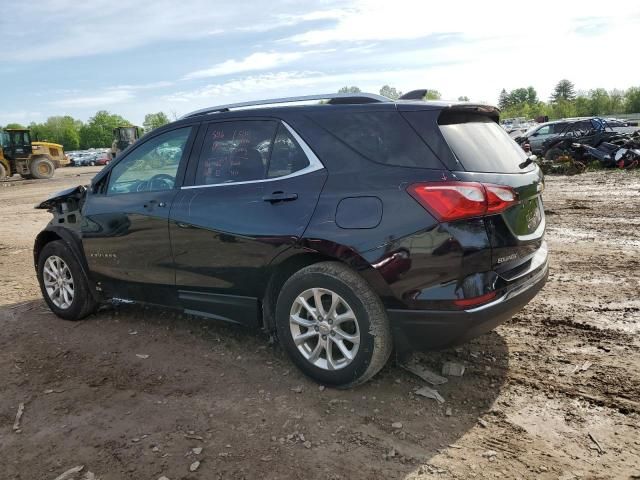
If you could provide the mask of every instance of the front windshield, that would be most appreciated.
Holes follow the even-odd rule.
[[[28,131],[8,131],[10,143],[16,146],[21,146],[30,145],[30,135]]]
[[[129,141],[134,140],[135,136],[135,127],[130,127],[128,128],[121,128],[119,132],[119,134],[120,140]]]

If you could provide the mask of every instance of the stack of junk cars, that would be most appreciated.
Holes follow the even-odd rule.
[[[627,169],[640,167],[640,130],[631,122],[621,125],[596,116],[586,118],[566,119],[540,124],[514,139],[525,151],[537,157],[536,159],[545,173],[557,173],[574,174],[583,172],[590,163],[597,162],[601,167]]]

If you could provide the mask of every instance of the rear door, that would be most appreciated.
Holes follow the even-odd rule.
[[[491,116],[473,112],[445,109],[437,117],[437,125],[432,125],[435,131],[427,143],[444,142],[448,149],[440,145],[436,147],[443,161],[450,167],[455,178],[464,181],[470,181],[509,186],[517,192],[519,203],[500,214],[488,216],[485,220],[492,246],[492,261],[494,268],[498,271],[511,268],[527,261],[542,246],[545,227],[545,220],[541,194],[544,186],[542,172],[535,163],[524,164],[528,156],[508,135]],[[419,112],[411,112],[405,114],[411,123],[417,126],[426,118]]]
[[[89,194],[83,207],[82,240],[89,267],[97,282],[109,296],[160,304],[175,304],[175,275],[169,238],[168,219],[170,209],[178,190],[180,173],[183,169],[193,137],[193,127],[184,127],[162,133],[143,142],[115,163],[107,175],[100,179]]]
[[[295,131],[285,123],[269,119],[259,120],[248,119],[210,123],[200,141],[200,151],[189,164],[188,183],[179,192],[170,214],[170,234],[176,269],[176,280],[179,302],[187,310],[219,319],[256,326],[259,318],[259,302],[265,290],[269,264],[274,257],[296,243],[309,223],[326,177],[326,172],[317,158]]]

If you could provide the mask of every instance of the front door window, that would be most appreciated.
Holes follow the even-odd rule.
[[[123,159],[115,165],[110,175],[107,191],[107,195],[115,195],[138,192],[150,192],[174,189],[178,167],[183,156],[185,147],[191,131],[191,126],[167,132],[147,141],[134,150]]]

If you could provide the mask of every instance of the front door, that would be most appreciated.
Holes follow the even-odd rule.
[[[197,163],[193,169],[190,184],[182,187],[173,205],[170,221],[170,232],[176,268],[176,282],[180,304],[186,309],[216,318],[256,326],[259,316],[259,300],[265,290],[269,263],[279,253],[295,244],[308,225],[326,177],[326,172],[319,161],[292,129],[283,123],[272,120],[244,120],[212,123],[208,126]]]
[[[88,196],[83,209],[82,235],[85,254],[91,271],[95,279],[108,296],[146,302],[171,305],[175,303],[175,277],[168,228],[168,216],[177,192],[177,178],[181,161],[185,163],[193,127],[185,127],[162,133],[143,142],[113,165],[108,175],[103,177]]]

